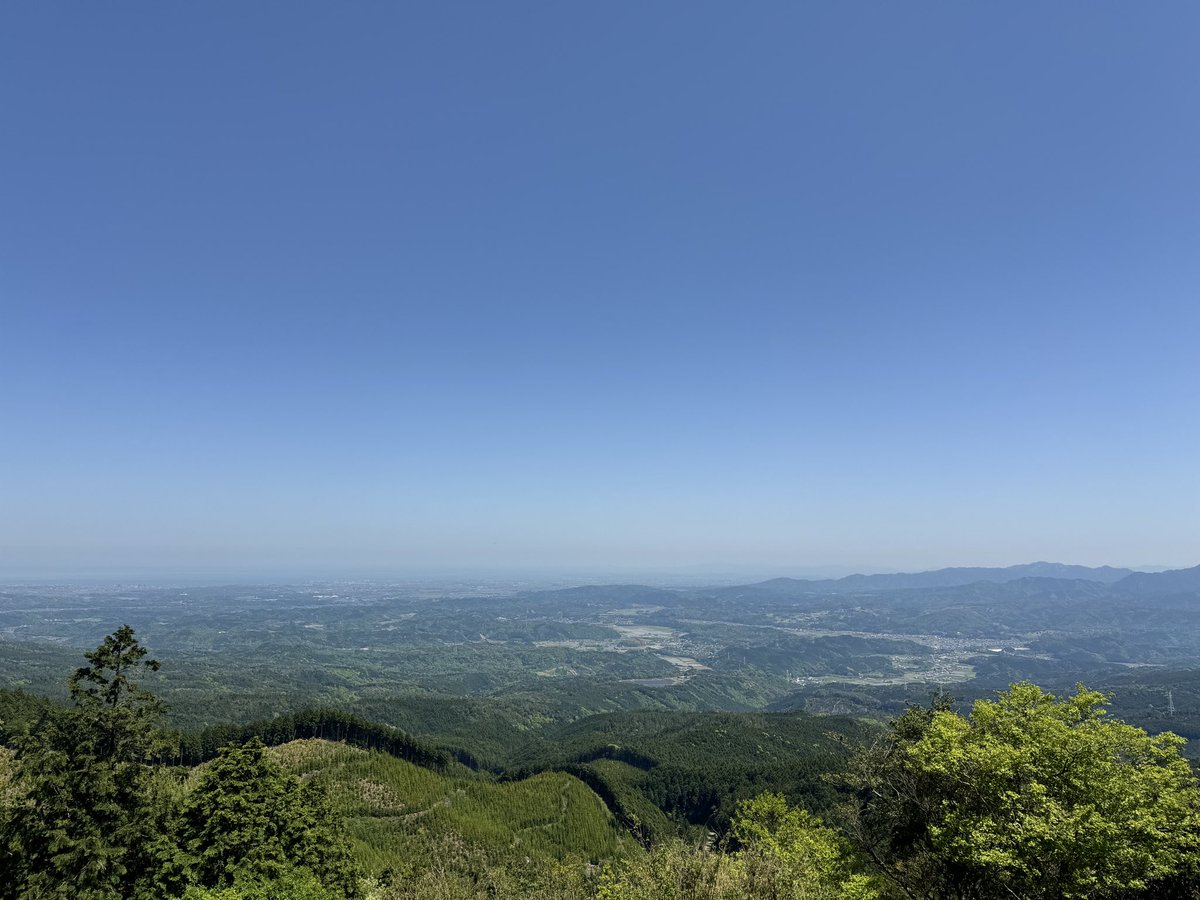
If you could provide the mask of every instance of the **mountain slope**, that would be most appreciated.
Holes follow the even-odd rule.
[[[327,787],[334,808],[346,816],[356,856],[369,871],[403,870],[430,839],[452,835],[498,859],[533,856],[560,858],[575,856],[595,861],[623,854],[636,846],[598,795],[576,778],[561,772],[546,772],[518,781],[497,783],[481,779],[448,777],[383,753],[317,739],[293,741],[270,751],[291,771],[303,777],[320,779]]]
[[[1153,573],[1135,572],[1117,582],[1114,586],[1117,590],[1127,593],[1141,595],[1182,593],[1200,591],[1200,566],[1190,568]]]
[[[840,717],[815,717],[803,714],[641,711],[590,716],[557,729],[546,743],[534,749],[523,762],[524,770],[559,769],[575,772],[592,784],[627,821],[636,818],[647,836],[664,836],[682,825],[725,828],[738,802],[768,790],[784,793],[791,801],[819,810],[829,807],[837,796],[828,776],[844,769],[852,749],[874,736],[872,725]],[[647,817],[645,810],[660,810],[673,820],[669,826],[658,811]]]

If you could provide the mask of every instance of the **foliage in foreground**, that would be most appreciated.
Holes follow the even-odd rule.
[[[304,787],[267,758],[261,743],[226,748],[190,790],[155,762],[169,753],[158,728],[162,710],[158,701],[138,684],[142,674],[159,669],[127,625],[105,639],[69,680],[72,707],[52,710],[16,741],[0,809],[0,896],[6,900],[163,900],[210,888],[252,892],[247,896],[324,898],[306,887],[315,883],[331,897],[355,898],[360,890],[342,838],[325,813],[325,802],[314,788]]]
[[[187,888],[182,900],[343,900],[347,894],[324,886],[309,870],[286,867],[273,876],[245,875],[236,878],[229,887],[218,889],[210,889],[193,885]]]
[[[649,854],[625,861],[602,874],[597,897],[601,900],[738,900],[755,897],[764,900],[875,900],[882,897],[883,882],[861,870],[844,838],[805,811],[790,806],[780,794],[764,794],[740,805],[731,832],[738,849],[726,853],[704,844],[694,848],[675,840],[655,848]]]
[[[309,873],[319,873],[318,881],[341,896],[356,893],[357,879],[342,838],[330,824],[335,821],[322,792],[313,781],[303,785],[267,756],[265,745],[254,739],[245,745],[226,747],[212,764],[201,770],[198,782],[187,797],[178,829],[184,851],[189,855],[190,873],[197,883],[222,887],[249,879],[270,882],[298,867]]]
[[[1063,698],[1022,683],[960,716],[945,702],[910,710],[893,722],[885,741],[859,754],[847,779],[854,799],[830,815],[836,829],[771,792],[740,803],[723,842],[658,841],[647,853],[622,840],[617,858],[599,865],[585,852],[560,858],[535,850],[541,831],[568,828],[571,797],[551,776],[530,786],[546,796],[512,794],[509,786],[480,782],[455,787],[461,810],[445,799],[412,812],[388,792],[392,770],[410,763],[344,746],[318,757],[338,769],[336,802],[286,770],[260,742],[224,748],[216,759],[194,771],[166,769],[158,701],[138,684],[141,674],[158,669],[127,626],[108,637],[69,681],[72,707],[45,709],[0,758],[0,900],[357,900],[465,900],[475,897],[576,900],[1032,900],[1200,900],[1200,789],[1174,735],[1151,736],[1106,714],[1104,695],[1082,689]],[[357,837],[394,844],[394,865],[364,880],[351,864],[343,821],[346,813],[371,826]],[[486,792],[508,793],[512,822],[477,822]],[[421,769],[431,800],[445,778]],[[500,856],[487,850],[489,833],[509,851]],[[594,834],[611,836],[611,815]]]
[[[1154,736],[1106,715],[1105,696],[1079,687],[1074,695],[1058,698],[1031,684],[1016,684],[993,701],[978,701],[968,718],[953,712],[946,703],[911,710],[894,722],[887,742],[859,756],[853,779],[859,795],[848,824],[857,844],[904,895],[914,898],[1156,898],[1196,896],[1195,870],[1200,856],[1200,789],[1187,761],[1180,756],[1181,739],[1168,733]]]
[[[590,866],[577,859],[558,861],[519,860],[499,865],[478,848],[450,834],[428,845],[424,864],[409,871],[385,873],[372,896],[384,900],[468,900],[481,897],[532,900],[805,900],[877,900],[882,897],[878,880],[857,870],[845,840],[804,811],[789,806],[780,795],[765,795],[742,805],[735,820],[737,849],[717,849],[706,844],[690,845],[679,839],[664,842],[649,852],[637,852],[602,867]]]
[[[0,856],[5,875],[0,890],[2,897],[85,898],[89,900],[151,896],[161,889],[160,876],[171,868],[171,848],[163,837],[169,806],[157,792],[150,763],[160,750],[153,725],[162,711],[155,699],[136,684],[141,673],[159,668],[126,627],[109,636],[100,647],[86,655],[89,665],[79,668],[68,681],[73,705],[69,710],[50,709],[34,734],[25,734],[16,741],[12,783],[2,814]]]

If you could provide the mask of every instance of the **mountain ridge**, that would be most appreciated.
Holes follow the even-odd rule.
[[[776,593],[813,592],[831,593],[900,590],[912,588],[940,588],[964,586],[981,582],[1001,583],[1029,578],[1094,581],[1104,584],[1115,584],[1137,573],[1132,570],[1108,566],[1091,567],[1039,561],[1006,567],[952,567],[913,573],[889,573],[848,575],[837,579],[799,579],[783,577],[725,589],[729,591],[752,589],[758,592]]]
[[[616,593],[629,602],[655,602],[670,606],[696,595],[734,599],[797,597],[816,595],[874,593],[914,590],[937,590],[983,584],[1007,584],[1026,581],[1030,586],[1077,583],[1089,583],[1109,592],[1139,596],[1200,591],[1200,566],[1159,572],[1143,572],[1112,566],[1095,567],[1039,561],[1005,567],[951,567],[920,572],[856,574],[834,579],[800,579],[784,576],[751,583],[700,588],[668,588],[626,583],[581,585],[576,587],[526,592],[522,596],[544,603],[567,597],[611,601]]]

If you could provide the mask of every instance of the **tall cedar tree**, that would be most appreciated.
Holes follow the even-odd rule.
[[[158,727],[162,705],[138,684],[141,676],[160,667],[137,641],[133,629],[124,625],[85,657],[90,664],[77,670],[68,682],[73,705],[66,709],[49,709],[31,730],[16,741],[15,801],[6,810],[0,858],[0,897],[9,898],[71,898],[75,900],[120,900],[154,896],[163,856],[171,854],[163,826],[163,808],[153,800],[151,761],[164,747]]]
[[[317,783],[304,784],[286,772],[268,755],[265,746],[256,738],[243,745],[225,747],[211,764],[205,767],[184,808],[180,839],[192,859],[192,870],[198,883],[209,888],[224,888],[246,880],[269,880],[283,878],[294,866],[310,870],[324,886],[350,899],[360,896],[356,875],[345,843],[331,824],[334,818]]]
[[[354,898],[360,895],[356,874],[319,788],[286,775],[267,755],[261,742],[226,749],[201,775],[198,786],[180,811],[159,795],[154,764],[170,750],[158,729],[164,707],[140,682],[142,675],[159,669],[127,625],[106,638],[69,680],[71,708],[48,707],[29,732],[16,740],[15,774],[6,791],[11,799],[0,807],[0,899],[10,900],[152,900],[182,895],[190,882],[221,888],[243,881],[265,891],[315,878],[332,896]]]

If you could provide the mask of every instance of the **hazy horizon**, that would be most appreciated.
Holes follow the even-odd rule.
[[[904,571],[1049,559],[1089,565],[1193,566],[1200,539],[1197,391],[1200,386],[1200,117],[1194,113],[1196,6],[936,4],[921,11],[890,5],[659,6],[305,7],[270,4],[190,6],[15,5],[0,12],[0,105],[5,111],[0,260],[0,574],[26,572],[660,571]]]
[[[338,584],[367,583],[448,587],[456,583],[539,588],[614,583],[636,583],[657,586],[695,587],[705,585],[754,583],[779,577],[807,580],[837,579],[852,575],[917,573],[949,568],[1005,568],[1052,560],[1028,560],[1003,566],[940,566],[905,568],[891,568],[875,566],[765,566],[702,565],[676,567],[534,566],[482,566],[337,569],[332,567],[273,569],[269,567],[247,568],[202,568],[182,566],[136,566],[80,567],[60,566],[43,570],[0,567],[0,586],[24,584],[58,584],[79,586],[150,585],[169,587],[237,585]],[[1111,565],[1115,568],[1143,572],[1156,572],[1194,567],[1195,562],[1173,565]]]

